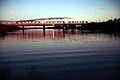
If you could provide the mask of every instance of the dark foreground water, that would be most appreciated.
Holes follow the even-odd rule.
[[[104,33],[100,33],[82,32],[79,30],[65,30],[63,31],[62,29],[56,30],[53,29],[44,31],[39,29],[40,30],[34,29],[36,30],[26,30],[25,29],[24,34],[22,30],[15,31],[13,32],[9,32],[5,34],[1,34],[0,39],[0,80],[119,80],[119,76],[120,70],[119,71],[120,65],[120,34],[110,33],[108,34]]]

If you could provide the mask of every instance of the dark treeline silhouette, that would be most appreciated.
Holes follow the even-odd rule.
[[[2,25],[0,25],[0,32],[6,32],[16,30],[20,29],[20,27],[14,26]]]
[[[120,31],[120,18],[114,18],[116,19],[111,20],[113,19],[108,19],[110,20],[103,22],[105,21],[101,22],[92,22],[85,25],[83,25],[79,28],[82,30],[96,30],[109,31]]]

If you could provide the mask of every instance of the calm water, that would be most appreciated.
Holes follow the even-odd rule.
[[[65,30],[63,31],[62,29],[56,30],[53,29],[49,30],[49,29],[45,31],[45,32],[42,29],[24,30],[24,34],[22,30],[15,31],[13,32],[9,32],[0,36],[0,80],[118,80],[119,76],[118,76],[120,72],[119,71],[120,63],[119,65],[120,59],[120,34],[112,34],[100,33],[82,32],[79,30]]]

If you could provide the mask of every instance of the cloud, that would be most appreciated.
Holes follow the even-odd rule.
[[[94,7],[92,8],[91,9],[91,10],[96,11],[104,10],[104,8],[100,7],[101,8]]]
[[[104,8],[99,8],[99,10],[104,10]]]

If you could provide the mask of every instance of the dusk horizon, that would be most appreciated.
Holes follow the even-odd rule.
[[[95,21],[100,20],[102,21],[107,20],[111,18],[119,18],[120,16],[119,4],[120,2],[119,0],[99,0],[101,1],[95,0],[62,0],[0,0],[0,8],[1,12],[0,16],[0,20],[26,20],[39,18],[43,18],[60,17],[71,17],[77,20]]]

